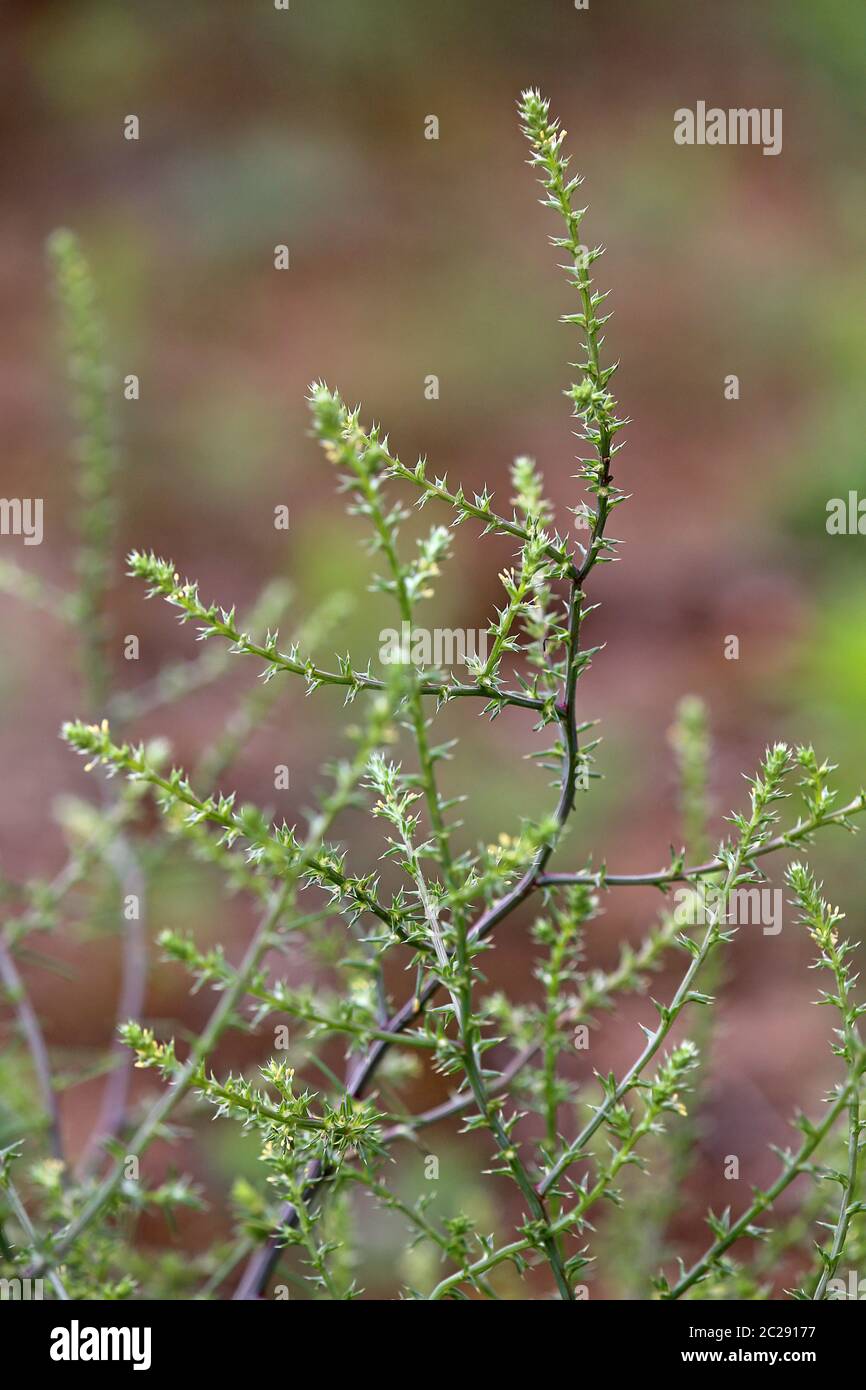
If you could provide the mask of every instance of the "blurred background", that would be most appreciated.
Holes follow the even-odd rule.
[[[731,0],[723,6],[673,0],[481,1],[293,0],[287,13],[269,3],[5,2],[0,62],[4,188],[0,230],[2,495],[45,498],[45,542],[37,548],[3,536],[2,555],[67,588],[74,545],[73,430],[43,243],[58,224],[76,230],[94,269],[118,380],[117,417],[123,452],[121,539],[112,604],[117,684],[129,688],[171,661],[197,656],[193,633],[122,574],[124,548],[152,548],[200,582],[203,598],[245,609],[274,574],[293,585],[286,633],[335,589],[357,601],[316,655],[326,665],[337,649],[363,663],[392,619],[380,596],[364,596],[371,565],[307,425],[305,387],[320,376],[383,423],[404,462],[426,453],[432,470],[509,500],[508,466],[517,453],[536,456],[564,529],[578,493],[566,386],[579,348],[558,315],[574,311],[514,116],[520,89],[538,84],[568,128],[574,168],[585,174],[586,240],[606,245],[596,282],[612,292],[606,358],[622,360],[614,385],[631,425],[616,480],[634,496],[613,518],[623,561],[595,573],[588,641],[606,643],[580,688],[580,716],[601,719],[600,781],[581,805],[557,867],[579,867],[592,855],[623,871],[660,867],[681,837],[668,732],[678,697],[692,691],[707,701],[716,750],[711,787],[717,839],[768,739],[809,742],[838,764],[846,798],[862,783],[866,735],[866,578],[861,537],[826,535],[827,499],[866,492],[863,120],[866,12],[856,0]],[[696,1160],[669,1234],[686,1255],[703,1247],[705,1204],[740,1206],[776,1169],[768,1143],[787,1143],[794,1102],[814,1112],[835,1074],[826,1013],[813,1008],[812,948],[789,912],[779,938],[746,927],[730,952]],[[91,718],[72,649],[54,618],[4,598],[0,604],[0,864],[10,879],[51,878],[66,854],[54,812],[67,795],[98,795],[56,733],[64,717]],[[26,975],[52,1047],[85,1073],[111,1040],[119,970],[118,925],[108,910],[48,939]],[[491,724],[452,706],[441,732],[467,741],[445,773],[445,790],[467,790],[462,845],[493,840],[551,804],[545,775],[519,756],[534,747],[530,718],[513,709]],[[307,698],[286,678],[286,691],[231,772],[230,786],[291,820],[308,807],[343,720],[338,693]],[[253,1147],[189,1110],[185,1139],[148,1155],[146,1172],[192,1171],[211,1204],[176,1234],[153,1218],[140,1235],[155,1246],[198,1249],[229,1228],[225,1185],[239,1164],[256,1173]],[[180,848],[149,887],[148,929],[189,928],[236,954],[253,921],[250,906]],[[194,766],[257,675],[256,662],[235,661],[228,678],[133,723],[130,737],[168,736],[177,762]],[[463,526],[429,621],[469,629],[487,626],[511,547]],[[676,146],[672,113],[696,104],[783,108],[783,151]],[[660,906],[657,893],[609,892],[588,940],[589,965],[612,965],[623,939],[639,940]],[[495,1222],[495,1193],[476,1177],[484,1140],[436,1131],[443,1194]],[[829,830],[813,856],[858,939],[866,874],[859,842]],[[367,1292],[391,1295],[399,1277],[425,1278],[405,1253],[402,1227],[364,1212]],[[195,1028],[211,1005],[178,968],[153,962],[146,1017]],[[651,1006],[632,998],[594,1035],[587,1070],[627,1065]],[[487,959],[491,985],[532,996],[528,911]],[[73,1152],[84,1143],[100,1101],[97,1079],[64,1091],[61,1115]],[[229,1037],[219,1065],[249,1065],[267,1055],[267,1038]],[[356,868],[380,852],[374,832],[351,823]],[[399,1180],[410,1194],[423,1184],[423,1156],[401,1153]],[[422,1109],[446,1094],[441,1080],[419,1078],[412,1099]],[[740,1155],[740,1182],[723,1180],[724,1155]],[[141,399],[124,402],[120,380],[137,373]],[[122,637],[139,635],[139,662],[122,660]],[[274,792],[274,764],[290,767],[290,790]],[[291,270],[274,270],[274,245],[290,247]],[[126,115],[139,116],[140,140],[122,138]],[[290,530],[273,528],[277,505],[290,507]],[[2,1010],[2,1038],[14,1047],[11,1012]],[[739,377],[739,400],[724,399],[728,375]],[[427,116],[439,118],[439,140],[424,139]],[[439,400],[424,397],[428,375],[439,376]],[[724,659],[728,636],[739,637],[739,660]]]

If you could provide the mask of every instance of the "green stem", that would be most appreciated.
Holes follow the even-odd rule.
[[[805,1164],[832,1129],[836,1121],[850,1103],[851,1091],[856,1088],[866,1062],[866,1050],[859,1057],[857,1078],[851,1077],[841,1089],[819,1125],[812,1127],[795,1155],[787,1160],[775,1182],[767,1191],[759,1193],[751,1205],[721,1238],[717,1239],[691,1268],[663,1298],[671,1300],[678,1299],[705,1276],[722,1255],[735,1243],[772,1204],[803,1170]]]
[[[117,1160],[80,1212],[54,1241],[50,1255],[34,1263],[33,1273],[39,1274],[59,1262],[111,1200],[123,1180],[127,1157],[141,1155],[188,1090],[200,1066],[220,1038],[245,993],[248,979],[255,971],[272,942],[272,936],[290,895],[290,884],[285,884],[268,912],[264,916],[251,941],[239,967],[235,983],[222,994],[218,1004],[169,1088],[164,1091],[127,1144],[125,1157]]]
[[[669,1005],[662,1011],[659,1026],[648,1037],[645,1046],[620,1083],[608,1094],[578,1135],[546,1173],[538,1186],[538,1192],[543,1196],[553,1187],[566,1169],[581,1156],[586,1144],[611,1112],[638,1081],[647,1065],[657,1053],[683,1008],[692,1000],[692,987],[702,966],[722,937],[718,924],[725,920],[731,895],[740,878],[744,867],[751,859],[752,841],[762,823],[768,800],[756,792],[749,822],[744,825],[736,848],[731,855],[724,884],[720,890],[719,905],[700,945],[693,953],[691,960]]]
[[[141,1155],[190,1087],[197,1072],[228,1026],[264,956],[273,943],[274,934],[280,919],[292,900],[299,880],[309,867],[315,851],[333,820],[345,805],[352,789],[367,767],[371,745],[381,731],[384,710],[368,732],[350,766],[339,769],[337,785],[322,809],[311,820],[307,837],[257,928],[240,963],[235,980],[227,986],[184,1064],[173,1079],[173,1084],[159,1098],[134,1134],[124,1157],[117,1160],[78,1215],[53,1242],[49,1263],[56,1265],[84,1231],[113,1198],[123,1179],[126,1155]],[[44,1259],[39,1262],[42,1269],[48,1267]]]
[[[24,1205],[11,1181],[7,1181],[4,1185],[4,1189],[11,1208],[17,1220],[27,1236],[32,1250],[38,1251],[42,1249],[42,1244],[35,1230]],[[69,1296],[62,1281],[54,1268],[46,1268],[45,1272],[55,1290],[59,1299],[65,1301],[69,1301]],[[26,1277],[32,1277],[29,1270]],[[40,1270],[38,1274],[44,1272]]]
[[[851,1208],[855,1200],[857,1184],[860,1140],[860,1110],[859,1087],[855,1085],[852,1089],[849,1103],[848,1156],[846,1180],[843,1186],[839,1212],[835,1225],[831,1247],[813,1296],[813,1300],[825,1300],[828,1282],[835,1274],[845,1246],[852,1216]]]
[[[657,886],[693,880],[722,871],[725,866],[723,861],[716,857],[701,864],[689,867],[677,864],[662,870],[635,874],[609,873],[605,867],[598,871],[556,872],[541,874],[537,886],[544,887],[557,885],[582,884],[600,889],[617,886]],[[781,849],[790,848],[809,839],[813,832],[825,826],[840,824],[846,827],[849,816],[866,811],[866,792],[861,791],[856,798],[837,811],[800,819],[792,828],[772,838],[754,850],[750,858],[757,859]]]

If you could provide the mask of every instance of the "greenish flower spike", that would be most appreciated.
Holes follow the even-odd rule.
[[[72,405],[79,432],[76,451],[76,479],[80,502],[79,515],[78,586],[76,617],[80,629],[86,673],[92,704],[102,705],[107,690],[108,666],[105,648],[108,636],[105,602],[114,564],[113,547],[117,511],[115,490],[119,459],[111,392],[115,375],[108,366],[105,333],[91,271],[77,236],[62,228],[49,237],[48,252],[62,316],[63,343],[66,355]]]

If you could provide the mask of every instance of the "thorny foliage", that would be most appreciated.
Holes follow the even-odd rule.
[[[469,658],[467,673],[339,658],[321,667],[311,653],[342,615],[324,611],[287,642],[276,628],[287,594],[271,586],[251,616],[205,601],[169,560],[134,551],[128,572],[195,626],[205,654],[131,694],[113,694],[105,596],[111,573],[117,451],[109,406],[112,388],[90,273],[74,236],[62,231],[51,242],[79,430],[80,543],[77,592],[71,602],[11,564],[0,571],[2,587],[69,624],[81,641],[90,719],[63,727],[66,743],[114,780],[97,805],[70,801],[62,813],[70,860],[52,883],[3,883],[2,981],[30,1056],[38,1102],[9,1090],[0,1176],[0,1247],[6,1276],[45,1277],[51,1297],[253,1297],[298,1286],[309,1297],[354,1298],[365,1255],[359,1192],[410,1227],[403,1291],[411,1298],[513,1297],[523,1275],[533,1291],[576,1300],[594,1284],[614,1290],[626,1251],[638,1297],[778,1297],[778,1262],[822,1221],[812,1275],[806,1268],[797,1297],[828,1298],[845,1252],[863,1249],[861,1084],[866,1063],[849,945],[806,864],[791,863],[786,879],[831,985],[819,1001],[836,1010],[839,1080],[816,1119],[798,1115],[799,1146],[779,1152],[778,1178],[740,1213],[709,1214],[710,1244],[688,1267],[668,1248],[666,1227],[696,1146],[690,1096],[701,1078],[719,962],[737,937],[728,909],[738,889],[761,882],[767,854],[805,848],[822,826],[852,828],[865,796],[839,807],[830,766],[807,748],[770,747],[715,854],[707,854],[707,730],[699,701],[683,701],[671,739],[682,777],[685,848],[663,870],[634,874],[550,867],[578,796],[594,777],[592,724],[577,715],[577,684],[597,651],[582,640],[592,571],[616,557],[607,522],[626,496],[613,482],[622,419],[603,358],[604,294],[592,279],[602,248],[582,244],[583,217],[560,126],[537,91],[524,92],[519,112],[533,167],[562,232],[552,239],[578,303],[563,319],[583,343],[569,397],[584,453],[576,473],[586,492],[565,535],[558,531],[533,460],[514,462],[510,508],[496,510],[492,492],[471,495],[425,463],[402,464],[383,431],[321,382],[308,395],[314,431],[369,539],[378,589],[409,625],[432,592],[459,525],[510,538],[515,547],[485,658]],[[17,963],[40,933],[71,922],[84,883],[109,912],[126,903],[124,983],[103,1108],[91,1145],[75,1167],[66,1156],[57,1095],[82,1076],[57,1076]],[[202,1032],[183,1045],[142,1021],[147,889],[179,837],[259,903],[260,921],[240,962],[180,931],[163,931],[158,946],[216,1000]],[[455,749],[434,739],[437,712],[455,700],[489,715],[533,719],[542,766],[554,769],[557,795],[547,817],[512,826],[492,848],[457,848],[456,804],[440,792],[440,765]],[[194,1259],[144,1257],[134,1237],[141,1212],[201,1206],[202,1195],[182,1177],[149,1186],[136,1162],[196,1099],[255,1139],[266,1182],[239,1175],[232,1192],[236,1237]],[[292,675],[308,688],[339,687],[353,707],[350,750],[328,770],[328,785],[303,826],[286,824],[218,789],[223,778]],[[253,656],[264,678],[193,772],[172,765],[166,743],[125,740],[137,717],[220,677],[230,655]],[[669,910],[609,972],[583,968],[583,943],[606,892],[637,884],[685,885],[705,907],[702,929],[684,928]],[[394,1152],[408,1142],[425,1154],[426,1130],[450,1122],[483,1163],[491,1193],[513,1184],[514,1200],[467,1210],[395,1181]],[[591,1076],[584,1064],[586,1030],[624,994],[642,992],[661,961],[680,957],[681,977],[624,1073]],[[525,900],[535,903],[536,999],[530,1006],[485,991],[484,956]],[[221,1073],[212,1056],[226,1031],[267,1027],[291,1041],[254,1076]],[[366,807],[381,827],[383,867],[360,868],[335,824],[348,807]],[[421,1067],[447,1076],[452,1098],[431,1111],[412,1114],[402,1096]],[[796,1217],[771,1231],[762,1224],[785,1189],[804,1173],[815,1180]],[[407,557],[399,534],[411,512],[405,499],[442,517]],[[128,1060],[162,1079],[156,1098],[143,1110],[130,1104]],[[281,979],[277,963],[305,951],[311,968]],[[147,796],[156,800],[162,828],[154,835],[140,813]],[[341,1079],[324,1058],[343,1042],[347,1069]],[[782,815],[796,785],[803,803],[799,815]],[[403,998],[391,998],[394,979],[408,980]]]

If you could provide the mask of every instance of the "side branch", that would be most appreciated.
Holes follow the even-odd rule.
[[[196,582],[181,579],[173,564],[154,555],[133,551],[128,558],[130,576],[144,579],[149,584],[148,597],[160,595],[171,605],[181,610],[181,622],[194,621],[200,624],[199,637],[204,640],[216,635],[231,643],[233,653],[254,656],[265,663],[264,679],[271,679],[281,671],[303,677],[309,693],[325,685],[346,689],[349,701],[362,691],[384,692],[389,683],[370,674],[369,663],[364,671],[355,670],[349,657],[339,659],[339,672],[325,670],[301,655],[294,643],[286,654],[277,647],[277,634],[268,633],[264,643],[258,643],[238,627],[234,611],[202,603]],[[450,680],[434,680],[422,675],[417,688],[419,694],[436,697],[442,703],[455,699],[484,698],[497,710],[507,705],[543,712],[549,707],[549,700],[517,691],[500,689],[494,681],[471,684]]]
[[[625,886],[662,886],[673,883],[692,881],[725,870],[725,863],[718,856],[701,864],[687,867],[679,860],[663,870],[632,874],[611,873],[604,867],[596,871],[558,872],[542,874],[537,881],[537,886],[544,887],[559,885],[587,885],[600,890],[608,887]],[[861,791],[856,798],[837,811],[801,819],[790,829],[769,840],[755,851],[752,857],[756,859],[779,850],[793,847],[808,840],[815,831],[827,825],[839,824],[850,831],[849,817],[866,810],[866,791]]]

